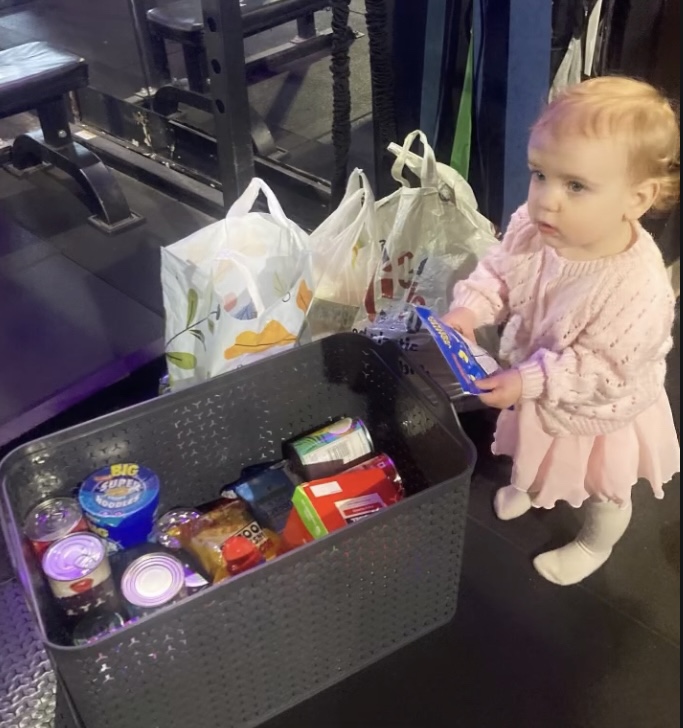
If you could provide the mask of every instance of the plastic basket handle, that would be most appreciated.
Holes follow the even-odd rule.
[[[10,505],[4,492],[0,492],[0,532],[4,537],[11,564],[16,574],[19,573],[22,556],[22,549],[15,536],[17,528]]]
[[[399,347],[395,342],[385,341],[384,343],[375,345],[381,350],[381,360],[393,371],[397,378],[401,379],[428,408],[441,423],[450,427],[455,423],[459,432],[462,432],[456,409],[444,391],[416,364],[411,361],[410,356]]]
[[[28,607],[43,631],[45,629],[39,608],[33,596],[33,591],[27,583],[30,579],[27,565],[25,561],[23,545],[19,536],[21,532],[9,503],[6,492],[2,492],[0,499],[0,525],[5,541],[9,558],[22,590]]]

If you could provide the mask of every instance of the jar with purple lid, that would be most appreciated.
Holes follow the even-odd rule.
[[[150,553],[139,557],[126,568],[121,580],[121,590],[131,617],[140,617],[150,614],[160,608],[178,601],[186,596],[185,569],[181,561],[174,556],[166,553]]]

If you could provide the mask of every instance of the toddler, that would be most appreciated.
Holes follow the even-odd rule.
[[[513,215],[502,243],[484,258],[470,278],[455,285],[453,305],[443,320],[471,339],[477,326],[506,322],[501,342],[501,358],[511,367],[481,382],[482,402],[500,410],[492,451],[513,457],[512,483],[496,492],[493,508],[503,521],[521,516],[532,507],[551,508],[561,499],[578,508],[587,500],[585,523],[574,542],[536,557],[533,565],[543,577],[561,586],[578,583],[605,563],[631,520],[631,488],[640,477],[648,480],[656,498],[663,498],[663,486],[680,470],[679,444],[665,387],[666,356],[672,346],[675,300],[660,251],[638,221],[649,210],[666,211],[678,201],[680,135],[676,115],[667,100],[648,84],[622,77],[603,77],[570,87],[553,100],[532,128],[528,151],[531,178],[527,202]]]

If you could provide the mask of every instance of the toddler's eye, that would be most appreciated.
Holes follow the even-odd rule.
[[[576,181],[572,181],[568,183],[569,190],[573,193],[579,193],[585,190],[585,185]]]
[[[535,170],[531,170],[531,173],[532,177],[538,181],[545,181],[546,177],[545,176],[541,171]]]

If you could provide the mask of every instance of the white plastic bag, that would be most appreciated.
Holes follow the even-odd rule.
[[[376,228],[375,211],[375,197],[366,175],[357,168],[350,176],[345,195],[338,207],[310,236],[315,282],[313,299],[307,317],[305,340],[315,340],[333,334],[350,330],[381,258],[381,250]]]
[[[307,235],[294,223],[287,218],[271,189],[261,179],[254,179],[244,193],[231,207],[225,218],[162,250],[161,269],[164,306],[166,315],[166,353],[171,387],[175,389],[210,378],[292,346],[300,335],[312,294],[313,274]],[[260,191],[264,194],[268,204],[269,213],[251,212]]]
[[[393,177],[402,184],[399,190],[377,203],[376,216],[378,233],[383,244],[382,261],[376,272],[353,328],[363,330],[379,316],[410,302],[425,305],[441,316],[448,310],[449,298],[455,282],[467,277],[491,245],[497,244],[493,225],[478,212],[474,195],[468,184],[455,170],[437,163],[433,152],[422,132],[416,131],[408,135],[402,148],[392,144],[390,150],[398,156],[392,170]],[[420,186],[412,189],[405,175],[406,168],[412,170],[420,179]],[[409,150],[417,138],[421,141],[424,149],[422,158]]]

